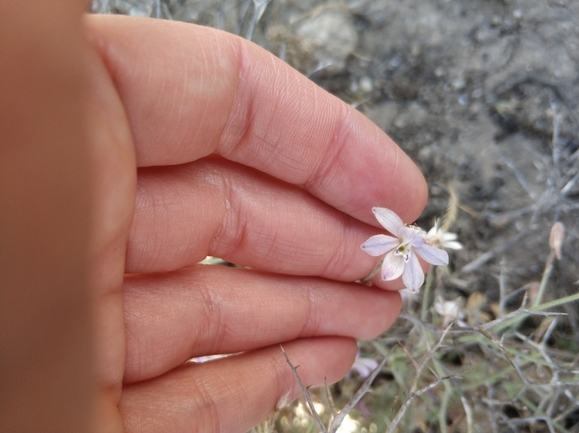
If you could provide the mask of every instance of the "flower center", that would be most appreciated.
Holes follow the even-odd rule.
[[[403,244],[398,247],[395,252],[395,255],[402,255],[405,262],[408,262],[411,253],[411,249],[409,245],[407,244]]]

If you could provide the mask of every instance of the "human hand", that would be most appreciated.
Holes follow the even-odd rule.
[[[409,223],[420,214],[426,199],[425,182],[416,167],[387,136],[355,110],[331,96],[274,57],[247,41],[215,30],[180,23],[110,16],[87,16],[87,35],[94,52],[89,54],[91,144],[95,181],[94,224],[91,260],[96,317],[97,357],[100,405],[97,420],[102,431],[156,431],[244,432],[265,418],[282,401],[296,398],[300,391],[279,347],[282,343],[306,387],[338,380],[347,373],[356,354],[356,338],[369,339],[389,328],[400,310],[398,293],[352,283],[368,274],[377,261],[363,252],[359,245],[377,231],[372,206],[390,207]],[[208,255],[221,257],[250,269],[195,265]],[[241,354],[201,364],[185,362],[192,357],[237,352]]]

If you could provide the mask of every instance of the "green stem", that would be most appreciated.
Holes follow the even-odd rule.
[[[544,295],[547,285],[549,279],[553,268],[553,262],[555,255],[553,251],[548,256],[538,292],[533,304],[533,308],[540,304]]]
[[[433,267],[431,267],[427,273],[425,286],[423,294],[421,309],[421,320],[425,323],[427,316],[429,310],[430,302],[431,289],[434,278],[433,277]]]
[[[531,308],[532,311],[542,311],[558,306],[562,305],[579,300],[579,293],[575,293],[577,294],[567,296],[562,298],[541,304],[536,305]]]
[[[383,263],[384,259],[384,258],[377,263],[377,264],[368,275],[361,280],[363,282],[362,283],[366,284],[370,282],[372,278],[380,269]]]

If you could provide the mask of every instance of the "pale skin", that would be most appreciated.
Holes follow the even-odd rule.
[[[94,432],[243,432],[265,419],[282,399],[293,400],[300,391],[279,347],[281,343],[307,386],[337,381],[347,373],[356,355],[356,339],[370,339],[387,330],[401,310],[398,292],[400,282],[375,282],[380,288],[353,283],[368,274],[379,260],[366,254],[359,247],[367,238],[381,231],[372,213],[373,205],[393,209],[407,223],[419,216],[426,201],[426,184],[418,169],[390,138],[363,116],[257,46],[225,32],[181,23],[122,17],[79,15],[86,81],[86,111],[92,208],[88,247],[88,271],[92,309],[96,386]],[[195,265],[210,254],[252,269],[236,269]],[[184,363],[192,357],[238,352],[242,354],[202,364]]]

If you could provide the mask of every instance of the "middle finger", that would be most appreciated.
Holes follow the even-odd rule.
[[[317,276],[344,281],[352,281],[364,277],[373,267],[377,260],[362,251],[359,246],[370,236],[376,234],[377,229],[338,211],[312,196],[302,188],[288,184],[250,168],[227,161],[219,157],[209,157],[195,162],[179,166],[140,169],[139,174],[136,207],[128,245],[126,272],[142,272],[171,271],[197,263],[208,255],[216,256],[241,265],[283,274]]]

